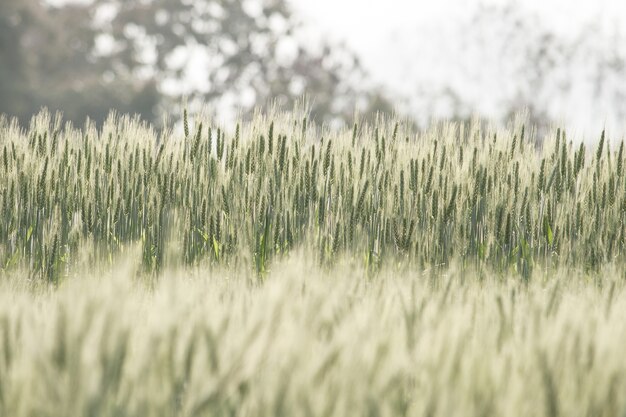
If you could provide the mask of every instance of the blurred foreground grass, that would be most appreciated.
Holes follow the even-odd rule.
[[[623,354],[626,343],[626,301],[623,271],[610,265],[591,275],[567,269],[534,275],[527,284],[516,276],[448,269],[419,271],[388,267],[372,278],[365,269],[351,261],[340,261],[331,269],[319,268],[316,260],[296,254],[275,265],[261,286],[254,275],[202,269],[165,271],[158,282],[139,277],[140,265],[122,267],[96,275],[70,277],[57,289],[27,285],[21,277],[4,276],[0,290],[0,416],[399,416],[618,416],[626,410],[626,362]]]

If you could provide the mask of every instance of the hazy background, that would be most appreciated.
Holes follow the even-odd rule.
[[[521,109],[528,109],[533,122],[545,126],[556,123],[567,127],[575,135],[595,136],[604,126],[615,135],[626,133],[626,3],[615,0],[472,1],[452,0],[244,0],[100,0],[72,2],[65,0],[0,0],[0,112],[18,116],[24,122],[42,106],[62,110],[67,118],[81,124],[87,116],[102,122],[111,108],[132,113],[159,124],[167,113],[177,118],[183,98],[193,111],[206,102],[218,118],[228,123],[240,112],[245,118],[255,106],[265,106],[271,99],[288,108],[305,93],[310,99],[312,118],[335,125],[352,122],[355,109],[367,118],[378,111],[397,111],[422,127],[439,118],[465,120],[473,116],[504,122]]]

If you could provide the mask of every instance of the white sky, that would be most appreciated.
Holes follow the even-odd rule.
[[[506,85],[506,80],[498,80],[498,74],[493,75],[486,72],[478,79],[468,79],[467,74],[482,74],[481,62],[466,55],[464,61],[457,64],[458,58],[444,55],[455,49],[448,44],[457,42],[462,35],[455,24],[482,2],[474,0],[290,0],[293,6],[310,25],[331,39],[344,41],[360,56],[363,63],[375,80],[394,93],[410,97],[418,84],[436,83],[444,78],[453,81],[455,85],[468,84],[467,96],[478,96],[476,110],[484,114],[496,114],[498,109],[497,96]],[[626,0],[518,0],[517,5],[536,13],[560,36],[574,36],[585,24],[594,23],[609,33],[614,30],[623,31],[622,27],[626,28]],[[613,120],[610,115],[595,108],[595,113],[586,108],[584,92],[577,92],[556,102],[551,107],[552,111],[567,127],[576,129],[579,134],[591,134],[604,127],[626,133],[626,120]],[[481,4],[505,4],[508,0],[484,0]]]
[[[289,0],[295,8],[310,22],[332,38],[344,40],[357,51],[374,71],[387,72],[394,65],[391,61],[407,53],[401,46],[411,42],[410,36],[418,33],[420,27],[435,24],[445,30],[454,20],[469,12],[478,4],[507,4],[509,0],[312,0]],[[573,33],[583,24],[594,20],[608,26],[615,25],[619,22],[626,25],[626,0],[527,0],[519,1],[511,0],[526,8],[537,12],[545,19],[551,22],[555,31],[565,34]]]

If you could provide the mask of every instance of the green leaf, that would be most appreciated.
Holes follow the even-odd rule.
[[[553,241],[553,233],[549,223],[548,220],[547,216],[545,217],[544,218],[544,229],[546,237],[546,239],[549,245],[552,245]]]
[[[197,229],[197,233],[201,236],[205,243],[208,242],[209,238],[209,235],[205,232],[199,228]]]
[[[485,259],[486,247],[486,245],[484,244],[479,244],[478,247],[478,255],[479,259]]]
[[[530,254],[531,256],[530,247],[526,239],[523,239],[522,242],[522,257],[526,260],[530,260]]]
[[[5,269],[7,269],[15,265],[17,265],[19,258],[20,253],[16,250],[11,257],[7,260],[5,265]]]
[[[217,260],[219,260],[220,251],[219,246],[219,244],[215,238],[214,236],[212,240],[214,254]]]

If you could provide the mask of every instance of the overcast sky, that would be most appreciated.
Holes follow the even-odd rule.
[[[360,54],[373,73],[385,80],[390,81],[394,72],[398,70],[396,62],[408,54],[418,53],[405,48],[425,41],[418,37],[425,32],[419,29],[437,27],[446,32],[454,22],[470,12],[479,4],[506,4],[510,2],[516,3],[529,10],[537,12],[542,18],[550,22],[555,31],[562,34],[575,34],[581,26],[590,22],[597,22],[606,27],[613,27],[621,24],[626,25],[626,0],[618,0],[449,0],[289,0],[297,11],[308,21],[332,38],[346,41],[350,45]]]
[[[476,97],[476,112],[496,116],[499,105],[499,96],[507,85],[516,81],[506,79],[506,73],[491,73],[483,67],[485,50],[477,54],[463,53],[463,62],[458,62],[458,56],[448,56],[459,53],[452,45],[465,35],[459,32],[458,25],[481,1],[472,0],[289,0],[304,19],[331,39],[344,41],[356,51],[374,79],[396,94],[408,96],[409,101],[414,99],[415,87],[420,84],[435,84],[452,79],[456,85],[467,85],[467,97]],[[626,0],[521,0],[516,3],[548,24],[558,36],[576,36],[585,25],[592,24],[609,33],[616,31],[623,33],[626,26]],[[612,116],[610,102],[589,110],[584,88],[565,97],[555,99],[550,111],[561,121],[581,134],[589,134],[605,126],[616,131],[626,132],[626,120]],[[505,4],[509,0],[484,0],[481,4]],[[571,74],[571,80],[580,79],[579,74]]]

